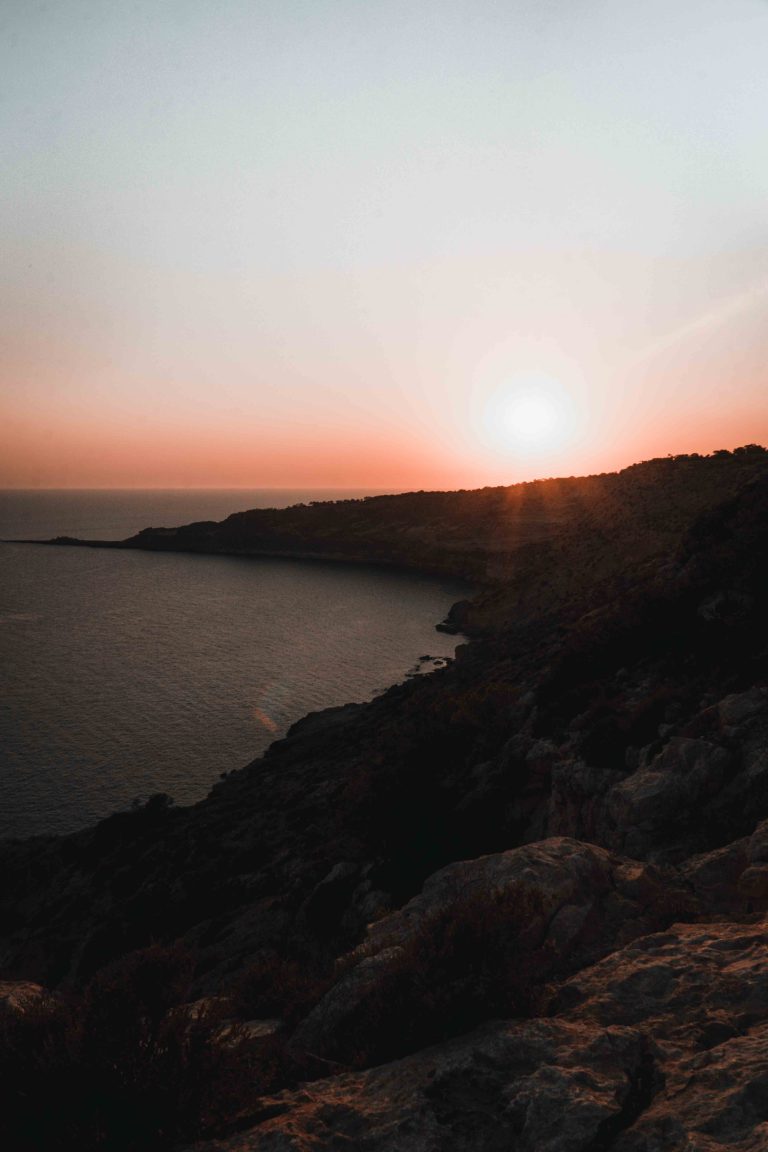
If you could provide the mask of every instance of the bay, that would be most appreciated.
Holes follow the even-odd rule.
[[[0,837],[69,832],[157,792],[168,792],[180,804],[202,799],[221,773],[245,765],[306,712],[369,698],[412,672],[429,670],[453,655],[457,640],[433,628],[467,589],[456,581],[380,569],[262,558],[199,556],[59,548],[5,543],[0,552]],[[120,539],[150,525],[157,527],[222,517],[241,509],[367,495],[363,490],[204,491],[0,492],[0,538],[42,538],[63,534],[95,539]]]

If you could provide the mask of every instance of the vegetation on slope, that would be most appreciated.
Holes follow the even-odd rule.
[[[548,1013],[552,990],[631,939],[683,919],[752,918],[768,908],[768,883],[760,887],[761,848],[742,846],[768,815],[768,644],[768,453],[753,447],[732,454],[651,461],[619,474],[472,493],[424,494],[270,514],[276,523],[311,524],[301,549],[362,551],[354,525],[372,509],[383,509],[365,542],[367,559],[392,540],[413,562],[443,536],[484,559],[492,583],[465,617],[476,638],[449,667],[391,690],[371,703],[309,717],[247,769],[232,773],[196,807],[179,810],[162,798],[70,837],[2,845],[2,964],[8,979],[38,979],[66,1003],[89,1004],[102,980],[124,980],[136,951],[161,944],[192,958],[187,985],[154,1028],[179,1023],[178,1006],[200,996],[217,997],[228,1020],[279,1019],[270,1043],[241,1050],[248,1083],[227,1096],[227,1115],[185,1112],[180,1104],[124,1143],[103,1117],[79,1139],[82,1148],[167,1146],[197,1134],[262,1121],[260,1094],[402,1056],[494,1017]],[[266,538],[262,514],[248,513],[217,526],[136,537],[130,546],[261,549]],[[43,1062],[103,1073],[83,1026],[46,1032]],[[536,490],[546,531],[536,544],[499,528],[530,500]],[[618,1109],[616,1124],[630,1127],[660,1088],[639,1058],[632,1075],[646,1087]],[[222,1051],[217,1024],[206,1032],[200,1068],[213,1067]],[[140,1037],[141,1060],[127,1049],[116,1065],[167,1059]],[[193,1095],[199,1066],[191,1062],[170,1077]],[[23,1075],[6,1122],[26,1116]],[[51,1088],[50,1105],[66,1131],[75,1122]],[[15,1024],[7,1062],[19,1048]],[[42,1083],[57,1081],[36,1065]],[[102,1106],[81,1104],[91,1117]]]

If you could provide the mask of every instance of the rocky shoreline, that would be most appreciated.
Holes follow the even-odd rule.
[[[752,447],[733,454],[653,461],[618,474],[455,495],[453,521],[445,493],[383,498],[368,520],[365,505],[298,512],[314,548],[360,549],[360,524],[367,525],[366,555],[389,553],[417,564],[444,544],[445,570],[469,554],[485,590],[450,621],[473,635],[454,663],[391,689],[376,700],[307,717],[244,771],[230,773],[198,806],[178,810],[163,797],[70,837],[1,844],[0,993],[22,1038],[31,996],[55,1016],[67,998],[84,1008],[66,1059],[104,1075],[90,1020],[108,986],[146,1027],[143,1045],[122,1056],[138,1086],[140,1059],[167,1057],[166,1028],[188,1038],[191,1005],[212,1004],[205,1053],[233,1054],[224,1088],[207,1066],[223,1110],[193,1081],[199,1101],[192,1121],[174,1096],[160,1121],[122,1144],[89,1096],[91,1128],[80,1119],[80,1147],[330,1150],[605,1152],[757,1152],[768,1143],[768,453]],[[215,551],[233,541],[255,548],[281,521],[245,513],[218,526],[191,526],[184,543]],[[155,1016],[125,975],[158,964],[185,968]],[[41,1132],[19,1102],[0,1122],[21,1148],[68,1146]],[[125,547],[180,547],[180,537],[149,529]],[[48,1102],[67,1140],[73,1120]],[[193,1075],[189,1054],[172,1083]]]

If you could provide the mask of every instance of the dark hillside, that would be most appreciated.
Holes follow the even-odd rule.
[[[768,453],[752,447],[732,454],[651,461],[620,473],[456,494],[423,494],[234,516],[221,524],[142,533],[125,546],[258,552],[281,541],[287,551],[436,564],[483,563],[487,587],[462,618],[475,637],[453,664],[372,701],[307,717],[260,760],[226,778],[198,806],[176,810],[164,797],[70,837],[1,845],[0,956],[7,981],[36,981],[59,992],[36,1023],[16,1008],[16,1029],[41,1028],[66,1075],[103,1068],[103,1039],[85,1008],[127,995],[148,1036],[109,1067],[131,1066],[120,1100],[140,1100],[152,1068],[188,1042],[189,1002],[204,995],[217,1009],[200,1041],[212,1064],[183,1058],[171,1077],[194,1097],[203,1081],[228,1084],[225,1109],[164,1102],[148,1127],[121,1144],[110,1109],[88,1095],[76,1122],[49,1086],[49,1105],[64,1135],[77,1131],[81,1148],[168,1147],[219,1135],[221,1149],[447,1149],[647,1152],[717,1147],[757,1150],[764,1135],[763,1085],[768,1061],[768,564]],[[144,964],[168,995],[154,1015],[136,990]],[[3,1122],[15,1136],[27,1122],[21,1087]],[[223,1026],[237,1039],[235,1066],[220,1070]],[[84,1020],[51,1041],[65,1003]]]
[[[441,572],[490,583],[503,590],[519,570],[522,559],[533,575],[551,568],[546,577],[562,587],[562,597],[572,598],[572,572],[555,572],[559,560],[584,570],[588,581],[599,571],[667,549],[698,514],[734,493],[764,466],[764,450],[754,445],[732,453],[718,453],[708,457],[671,457],[635,465],[619,473],[542,480],[509,486],[457,492],[421,492],[295,506],[285,509],[257,509],[233,514],[224,521],[147,529],[120,543],[88,542],[104,546],[156,550],[319,557],[349,562],[393,564]],[[64,538],[56,543],[81,543]]]

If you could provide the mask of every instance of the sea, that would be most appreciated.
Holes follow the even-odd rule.
[[[251,762],[305,713],[373,697],[408,676],[426,674],[452,658],[459,639],[434,630],[454,601],[468,594],[468,588],[454,580],[392,570],[309,561],[154,553],[2,543],[0,547],[0,839],[70,832],[163,791],[181,805],[202,799],[222,774]],[[169,527],[200,520],[219,520],[238,510],[371,495],[368,490],[219,490],[0,491],[0,539],[45,539],[60,535],[109,540],[126,538],[145,527]]]

